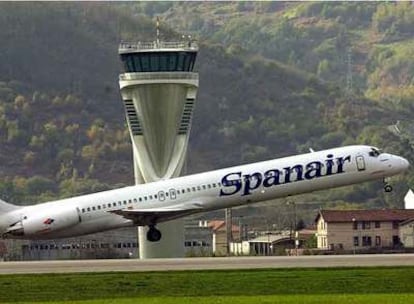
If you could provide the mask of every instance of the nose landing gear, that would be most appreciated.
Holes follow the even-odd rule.
[[[384,179],[384,190],[387,194],[388,193],[393,191],[393,187]]]
[[[148,241],[153,242],[157,242],[161,239],[162,235],[160,231],[154,227],[156,226],[154,225],[150,225],[146,236]]]

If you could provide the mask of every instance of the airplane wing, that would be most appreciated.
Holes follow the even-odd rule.
[[[109,211],[110,212],[122,216],[127,219],[134,221],[135,224],[144,226],[158,223],[163,222],[181,217],[195,213],[203,211],[203,207],[201,201],[194,201],[192,202],[187,202],[169,206],[163,207],[148,208],[126,209],[121,209]]]

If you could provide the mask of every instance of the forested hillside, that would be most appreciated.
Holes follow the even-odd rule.
[[[281,2],[232,2],[224,4],[220,3],[188,4],[178,3],[172,4],[168,7],[160,5],[159,10],[168,22],[179,29],[192,31],[202,37],[201,39],[220,43],[230,50],[252,54],[259,54],[264,57],[281,61],[316,74],[319,78],[345,84],[348,71],[348,58],[350,57],[354,79],[353,86],[355,93],[363,93],[379,102],[393,100],[405,103],[414,96],[412,80],[413,70],[414,8],[411,3],[350,3],[344,2],[330,3],[325,2],[303,3]],[[144,10],[150,4],[141,4]]]
[[[414,8],[408,4],[362,3],[232,3],[147,2],[140,3],[0,3],[0,136],[0,194],[3,199],[22,204],[131,184],[133,179],[131,149],[118,87],[119,61],[116,48],[121,40],[152,40],[155,34],[154,15],[160,15],[162,20],[162,35],[164,39],[177,39],[179,32],[190,33],[199,39],[201,45],[196,68],[200,74],[200,85],[189,150],[187,172],[198,172],[235,164],[262,160],[317,149],[356,143],[377,145],[388,152],[402,154],[413,162],[414,59],[413,48]],[[369,207],[401,206],[401,199],[409,185],[414,188],[414,169],[410,173],[393,179],[396,191],[390,196],[383,197],[381,183],[370,183],[306,196],[300,200],[336,203],[344,207],[362,203]]]

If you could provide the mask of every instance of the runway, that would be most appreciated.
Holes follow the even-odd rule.
[[[254,269],[273,268],[315,268],[338,267],[360,267],[399,266],[414,266],[414,254],[389,254],[387,255],[346,255],[324,256],[282,256],[260,257],[231,257],[197,258],[161,259],[139,260],[132,259],[114,260],[76,260],[54,261],[9,262],[0,262],[0,274],[29,274],[52,273],[70,273],[93,272],[133,272],[156,271],[204,270]]]

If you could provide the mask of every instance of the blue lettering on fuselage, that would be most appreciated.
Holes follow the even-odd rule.
[[[233,172],[226,175],[221,179],[222,188],[220,190],[220,196],[227,196],[236,194],[241,192],[241,196],[251,195],[253,191],[261,186],[267,188],[279,185],[306,180],[311,180],[317,178],[344,173],[345,171],[344,166],[346,162],[351,162],[351,156],[333,158],[335,157],[331,154],[327,154],[327,158],[324,162],[314,161],[308,163],[304,165],[300,164],[280,169],[270,169],[263,173],[257,172],[250,174],[244,174],[241,172]],[[325,166],[326,170],[322,170]]]

